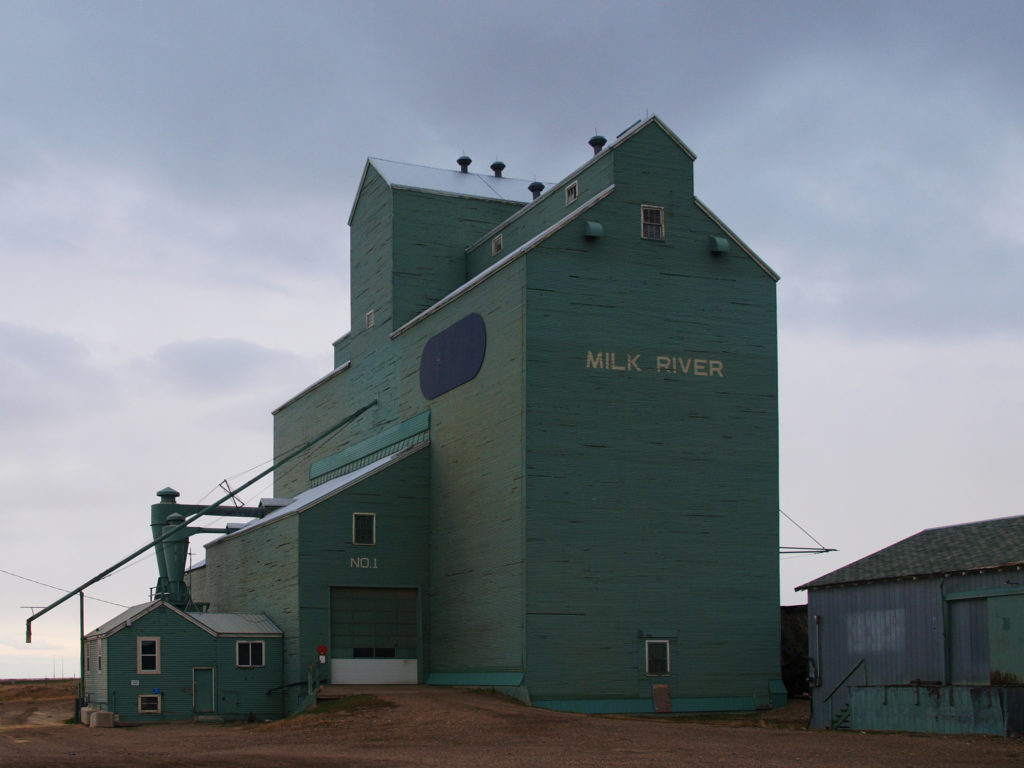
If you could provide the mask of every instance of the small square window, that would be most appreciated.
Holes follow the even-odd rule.
[[[371,545],[375,544],[375,514],[371,513],[353,513],[352,521],[353,531],[353,543],[359,545]]]
[[[565,187],[565,205],[569,205],[575,202],[578,198],[578,182],[574,181]]]
[[[492,255],[498,255],[502,250],[503,245],[502,240],[502,235],[498,233],[492,240]]]
[[[374,310],[371,310],[365,313],[365,328],[368,329],[372,328],[374,325]]]
[[[160,714],[161,710],[161,694],[147,694],[138,696],[138,713]]]
[[[669,655],[669,642],[666,640],[646,640],[646,674],[649,676],[659,676],[668,675],[670,670]]]
[[[664,208],[655,206],[642,205],[642,238],[652,240],[665,240]]]
[[[137,640],[137,672],[141,674],[160,674],[160,654],[159,647],[160,643],[159,638],[149,637],[139,637]]]
[[[236,644],[236,667],[264,667],[264,641],[238,641]]]

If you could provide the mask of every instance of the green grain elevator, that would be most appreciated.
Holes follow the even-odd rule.
[[[366,406],[371,406],[347,427],[275,473],[273,512],[207,545],[206,564],[191,571],[192,594],[215,610],[265,614],[282,630],[289,711],[307,704],[306,674],[325,648],[322,678],[334,683],[365,682],[487,686],[509,691],[535,706],[589,712],[747,710],[785,702],[779,671],[778,550],[778,424],[775,274],[693,194],[693,153],[655,116],[608,142],[594,136],[587,161],[562,181],[547,185],[506,177],[499,162],[487,173],[470,173],[466,156],[450,171],[374,159],[367,161],[351,213],[351,331],[334,343],[334,369],[274,411],[275,456]]]

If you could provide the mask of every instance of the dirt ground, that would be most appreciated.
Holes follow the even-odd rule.
[[[343,701],[339,710],[303,715],[272,723],[206,724],[183,723],[97,729],[63,723],[73,710],[74,683],[0,683],[0,766],[234,766],[278,768],[282,766],[466,766],[492,768],[507,766],[658,766],[742,768],[807,765],[815,768],[1006,767],[1024,767],[1024,740],[977,736],[928,736],[908,734],[806,731],[807,702],[797,702],[771,713],[714,717],[627,717],[566,714],[526,707],[502,696],[464,689],[396,686],[352,689],[354,697]]]

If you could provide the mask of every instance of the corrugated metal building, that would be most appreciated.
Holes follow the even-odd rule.
[[[489,174],[436,169],[369,159],[351,214],[351,332],[335,342],[335,369],[274,411],[275,455],[281,455],[363,407],[371,407],[347,427],[275,473],[276,511],[208,544],[205,565],[192,571],[192,595],[215,611],[264,613],[282,629],[287,711],[304,707],[306,671],[326,649],[323,677],[333,682],[406,682],[495,686],[545,707],[582,711],[632,712],[749,709],[785,701],[779,673],[778,545],[778,425],[775,273],[693,195],[693,153],[654,116],[630,128],[608,146],[596,136],[592,158],[552,186],[505,177],[498,162]]]
[[[1015,733],[1024,729],[1024,591],[1024,516],[926,530],[803,586],[808,592],[809,634],[812,686],[812,726],[945,732]]]

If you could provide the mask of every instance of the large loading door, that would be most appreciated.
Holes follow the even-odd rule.
[[[331,587],[331,684],[416,684],[418,680],[418,618],[416,589]]]

